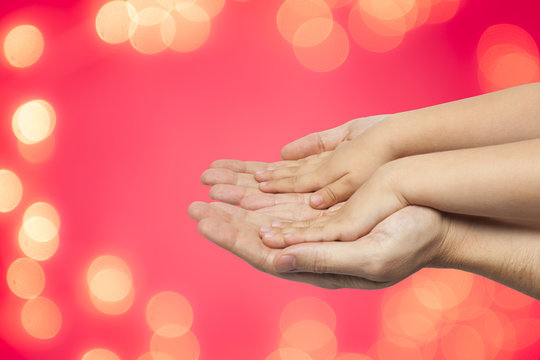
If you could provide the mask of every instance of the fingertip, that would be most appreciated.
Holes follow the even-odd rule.
[[[191,203],[188,208],[188,215],[193,219],[197,221],[200,219],[200,214],[199,214],[201,207],[207,204],[201,201],[196,201],[192,203]]]
[[[324,199],[322,195],[318,193],[314,193],[310,198],[310,203],[313,208],[320,209],[325,207],[325,203]]]

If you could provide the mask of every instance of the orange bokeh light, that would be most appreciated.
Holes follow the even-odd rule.
[[[42,141],[38,143],[34,144],[26,144],[22,142],[18,141],[17,145],[19,152],[24,159],[29,162],[34,163],[39,163],[43,162],[47,160],[53,155],[55,147],[55,138],[53,134]]]
[[[286,0],[279,9],[276,18],[278,30],[285,40],[292,44],[294,43],[294,38],[300,27],[308,21],[315,19],[322,19],[333,20],[333,16],[330,8],[326,2],[322,0]],[[324,37],[319,39],[318,43],[324,40],[324,38],[330,34],[330,29],[328,29]]]
[[[531,305],[535,300],[535,299],[509,287],[498,284],[495,287],[493,299],[494,304],[504,309],[517,309],[525,307]]]
[[[7,283],[11,291],[16,295],[22,298],[29,299],[39,296],[43,290],[45,285],[45,275],[43,270],[38,263],[28,258],[19,258],[12,262],[7,271]]]
[[[426,307],[437,310],[446,310],[454,308],[464,301],[471,292],[473,281],[473,275],[464,271],[441,269],[425,269],[413,276],[412,279],[413,288],[420,302]]]
[[[89,351],[84,354],[81,360],[120,360],[120,358],[113,352],[109,350],[102,348],[97,348]]]
[[[51,135],[56,125],[56,116],[53,108],[47,101],[40,99],[36,99],[28,102],[20,106],[15,112],[12,119],[12,130],[19,141],[26,144],[33,144],[41,142]]]
[[[301,297],[290,302],[283,310],[280,319],[280,328],[282,333],[292,325],[303,320],[314,320],[324,324],[333,331],[336,329],[336,316],[334,311],[331,306],[321,299],[314,297]]]
[[[484,341],[480,333],[475,329],[469,326],[456,324],[451,327],[451,328],[440,340],[442,352],[447,360],[452,360],[454,359],[459,360],[480,360],[485,359],[486,351]]]
[[[136,19],[137,13],[135,7],[131,4],[125,1],[111,1],[106,3],[101,7],[96,16],[96,20],[95,24],[96,30],[100,38],[104,41],[111,44],[116,44],[124,42],[128,40],[132,34],[130,32],[132,29],[131,25],[132,19]]]
[[[173,39],[176,32],[174,22],[169,12],[159,7],[147,7],[137,12],[136,22],[132,20],[130,34],[131,32],[130,41],[134,49],[145,54],[155,54],[165,50],[170,44]]]
[[[22,68],[30,66],[34,64],[39,59],[42,54],[44,46],[44,39],[39,29],[32,25],[19,25],[9,32],[4,40],[3,48],[5,57],[10,64],[15,67]]]
[[[283,333],[280,348],[294,348],[299,349],[305,352],[314,360],[320,360],[333,359],[337,352],[337,340],[332,330],[326,325],[320,322],[311,320],[304,320],[293,324],[286,329]]]
[[[16,174],[9,170],[5,169],[0,169],[0,212],[4,212],[3,213],[11,211],[17,207],[21,200],[23,192],[22,184]]]
[[[337,357],[335,360],[373,360],[372,358],[366,355],[361,354],[347,353],[348,354],[343,354]]]
[[[431,0],[431,9],[429,17],[427,20],[427,23],[433,24],[446,22],[454,17],[459,9],[460,5],[460,0]]]
[[[333,22],[332,30],[328,36],[321,42],[314,46],[302,46],[294,45],[294,52],[299,62],[308,69],[317,72],[326,72],[331,71],[341,66],[347,58],[349,53],[349,39],[344,29],[338,23]],[[314,19],[303,24],[297,32],[301,33],[303,27],[309,27],[310,22],[318,21]],[[293,43],[296,41],[293,38]]]
[[[225,4],[225,0],[177,0],[176,4],[179,5],[179,3],[192,3],[202,8],[207,14],[211,18],[213,18],[219,14],[222,10]]]
[[[200,357],[200,346],[197,338],[192,331],[188,331],[183,335],[179,337],[169,338],[163,337],[156,333],[153,334],[150,345],[151,351],[155,360],[168,360],[169,357],[173,359],[196,360]],[[163,354],[163,356],[159,355]]]
[[[58,233],[60,226],[60,218],[55,208],[50,204],[43,202],[37,202],[27,208],[23,216],[23,223],[20,229],[18,241],[21,249],[24,254],[34,260],[43,261],[48,259],[54,255],[59,245],[59,238]]]
[[[211,25],[209,16],[205,10],[197,4],[187,3],[180,2],[170,14],[175,27],[162,27],[162,35],[164,39],[170,39],[168,47],[178,52],[189,52],[198,48],[204,44],[209,37]]]
[[[62,323],[62,315],[57,305],[50,299],[42,297],[38,297],[33,299],[28,300],[23,307],[21,313],[21,319],[23,327],[30,336],[40,339],[50,339],[56,336],[60,330]]]
[[[180,294],[170,291],[164,291],[153,296],[148,303],[146,309],[146,320],[151,329],[160,336],[169,338],[181,336],[190,330],[193,320],[193,310],[188,300]]]
[[[267,356],[265,360],[312,360],[312,358],[305,352],[299,349],[292,348],[286,347],[278,349],[273,352]]]
[[[132,304],[134,296],[131,271],[126,263],[121,259],[115,256],[109,255],[97,257],[90,265],[87,272],[87,282],[91,300],[98,310],[107,314],[117,314],[125,312]]]

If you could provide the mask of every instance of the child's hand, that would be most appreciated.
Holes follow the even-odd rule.
[[[270,226],[263,226],[260,230],[260,235],[264,243],[269,247],[280,248],[304,242],[331,241],[339,240],[344,241],[353,241],[367,234],[381,221],[393,213],[409,205],[399,192],[396,185],[401,167],[399,161],[389,163],[379,168],[371,178],[359,188],[341,208],[332,212],[326,212],[327,216],[305,221],[291,222],[284,222],[276,221]]]

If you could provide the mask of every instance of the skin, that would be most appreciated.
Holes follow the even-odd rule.
[[[537,180],[540,176],[540,139],[535,139],[507,144],[435,153],[408,157],[394,161],[383,166],[338,210],[331,216],[317,219],[288,223],[274,223],[272,227],[261,227],[261,237],[268,246],[279,247],[307,241],[352,241],[366,234],[381,221],[395,212],[409,205],[426,206],[447,212],[496,218],[532,221],[540,219],[540,185]]]
[[[537,265],[540,258],[540,230],[529,229],[490,221],[479,222],[475,219],[442,214],[432,209],[413,206],[406,207],[380,222],[369,234],[351,242],[301,243],[282,249],[275,249],[265,246],[259,239],[258,228],[274,221],[275,217],[268,214],[262,214],[221,203],[210,204],[195,202],[189,207],[189,215],[198,222],[198,232],[213,242],[244,260],[257,269],[281,278],[308,283],[317,286],[332,289],[340,288],[379,289],[395,284],[423,267],[454,268],[476,273],[516,289],[540,300],[540,289],[536,285],[540,280],[540,271]]]
[[[337,146],[336,135],[332,135],[333,141],[327,141],[328,145],[314,145],[324,143],[322,134],[333,134],[333,129],[325,133],[312,134],[284,147],[282,154],[312,155],[296,162],[288,161],[258,167],[255,173],[256,180],[260,182],[260,191],[274,193],[315,192],[311,197],[311,205],[315,208],[325,208],[347,199],[381,166],[390,161],[407,156],[435,152],[501,144],[536,138],[540,136],[540,83],[534,83],[470,98],[384,117],[371,126],[367,127],[341,146]],[[370,123],[369,117],[366,122]]]

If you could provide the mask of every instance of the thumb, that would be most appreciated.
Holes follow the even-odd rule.
[[[275,259],[274,266],[278,272],[300,272],[341,274],[358,276],[362,276],[362,266],[364,262],[365,255],[360,251],[361,247],[355,246],[355,242],[324,242],[322,243],[304,243],[288,247]]]
[[[320,132],[310,134],[294,141],[284,146],[281,151],[281,156],[283,160],[295,160],[304,158],[308,156],[328,151],[333,150],[342,142],[347,138],[348,132],[348,128],[347,124],[344,124],[335,128]]]
[[[338,203],[347,200],[357,189],[357,187],[354,183],[351,175],[347,174],[336,181],[328,185],[317,191],[311,196],[310,201],[311,206],[316,209],[326,209]]]

